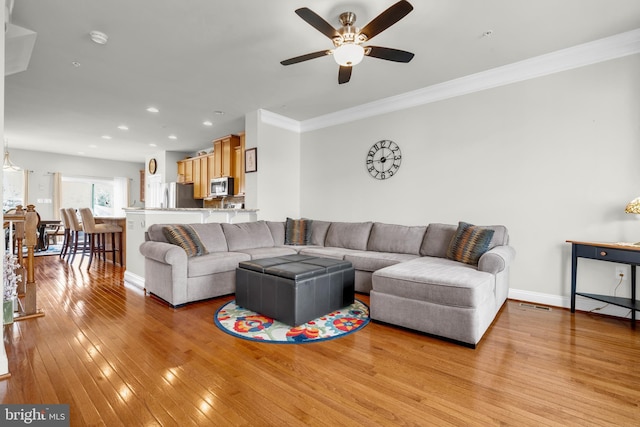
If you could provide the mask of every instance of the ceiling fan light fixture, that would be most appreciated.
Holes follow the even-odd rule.
[[[336,62],[341,66],[353,66],[359,64],[362,60],[364,56],[365,52],[364,48],[360,44],[346,43],[336,48],[333,52],[333,55]]]

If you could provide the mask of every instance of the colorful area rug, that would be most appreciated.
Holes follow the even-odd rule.
[[[271,318],[243,308],[236,305],[234,300],[223,305],[216,313],[214,317],[215,324],[223,331],[236,337],[254,341],[283,344],[291,344],[317,342],[329,340],[345,336],[361,329],[369,323],[369,307],[358,299],[353,304],[306,323],[297,327],[292,327]]]

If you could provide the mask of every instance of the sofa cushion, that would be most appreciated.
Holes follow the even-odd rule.
[[[494,298],[495,275],[485,272],[479,271],[472,266],[447,259],[432,257],[422,257],[378,270],[372,274],[372,285],[374,291],[409,299],[413,299],[447,306],[472,308],[480,306],[486,299]]]
[[[252,260],[257,259],[275,257],[286,255],[292,255],[297,253],[296,249],[286,246],[278,246],[274,247],[267,247],[244,249],[239,252],[247,254],[251,257]]]
[[[247,249],[265,247],[274,247],[274,240],[267,224],[263,221],[256,222],[250,222],[235,224],[222,223],[222,228],[226,238],[229,251],[237,251]]]
[[[310,246],[299,248],[299,254],[338,259],[345,259],[346,254],[356,254],[362,252],[358,250],[341,248],[332,247]]]
[[[265,221],[268,227],[271,232],[273,240],[274,240],[274,245],[284,245],[285,237],[285,223],[281,221],[277,222],[271,221]]]
[[[417,258],[419,255],[383,252],[367,251],[359,251],[346,253],[345,252],[344,259],[351,262],[355,270],[371,272],[402,262],[411,260]]]
[[[239,262],[250,260],[250,256],[247,254],[235,252],[217,252],[197,257],[189,258],[187,269],[187,277],[197,277],[226,272],[235,270],[238,266]]]
[[[425,226],[407,226],[379,223],[375,222],[372,227],[367,247],[368,251],[373,251],[406,254],[413,254],[418,255],[427,227]]]
[[[460,222],[454,238],[450,242],[446,255],[448,259],[461,262],[472,265],[477,265],[479,259],[488,249],[494,234],[494,230],[488,228],[478,227],[465,222]]]
[[[199,256],[209,253],[197,233],[190,225],[185,224],[183,225],[171,225],[163,227],[163,232],[168,242],[172,244],[177,245],[184,249],[188,257]]]
[[[221,224],[217,223],[211,223],[201,224],[195,223],[190,225],[196,232],[209,253],[216,252],[226,252],[228,248],[225,236],[222,230]]]
[[[428,225],[422,245],[420,249],[420,255],[425,256],[431,256],[445,258],[450,243],[456,233],[458,226],[450,224],[433,223]],[[489,250],[497,246],[506,245],[509,243],[509,238],[507,228],[501,225],[494,225],[490,226],[480,226],[478,227],[494,230],[494,234],[489,245]]]
[[[149,241],[153,241],[160,242],[169,243],[164,234],[164,227],[173,224],[154,224],[149,226],[147,230],[146,235]]]
[[[311,228],[313,221],[306,219],[297,219],[287,218],[285,228],[285,245],[309,245],[311,234],[312,229]]]
[[[430,256],[442,258],[445,258],[449,244],[456,233],[457,227],[456,225],[436,223],[433,223],[428,225],[420,251],[420,255],[425,256]]]
[[[325,246],[326,235],[331,224],[331,222],[325,221],[313,220],[311,227],[311,239],[310,244],[317,246]]]
[[[372,226],[372,222],[351,223],[352,222],[332,222],[328,230],[325,242],[325,246],[360,250],[366,250],[369,237]]]

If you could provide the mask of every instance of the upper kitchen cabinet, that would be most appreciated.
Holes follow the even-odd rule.
[[[177,167],[178,171],[177,175],[178,179],[177,178],[178,182],[185,183],[194,183],[194,171],[193,158],[181,160],[177,162]]]
[[[235,171],[235,148],[240,146],[240,137],[236,135],[229,135],[227,136],[213,141],[215,158],[214,177],[220,177],[227,176],[234,177],[242,171]]]

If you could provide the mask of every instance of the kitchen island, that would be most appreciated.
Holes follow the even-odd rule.
[[[215,222],[228,223],[252,222],[257,220],[257,209],[232,209],[210,208],[125,208],[126,218],[126,245],[129,249],[126,254],[126,261],[125,282],[144,289],[145,270],[144,258],[139,251],[139,247],[145,239],[145,233],[150,225],[157,224],[171,224],[182,223],[182,224]]]

